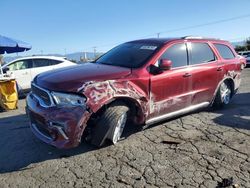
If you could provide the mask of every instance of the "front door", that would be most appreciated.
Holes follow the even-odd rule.
[[[191,96],[190,94],[191,90],[191,86],[188,62],[188,53],[187,48],[185,43],[178,43],[167,47],[166,51],[162,54],[158,61],[158,62],[162,59],[167,59],[172,61],[172,66],[171,70],[166,70],[159,74],[155,75],[151,75],[151,79],[150,110],[150,114],[149,119],[155,117],[167,114],[172,112],[177,111],[189,106],[191,101],[190,102]]]
[[[8,73],[13,74],[16,79],[17,83],[20,88],[18,89],[23,90],[30,89],[31,75],[32,61],[29,59],[25,60],[20,60],[12,63],[7,67],[9,68]]]

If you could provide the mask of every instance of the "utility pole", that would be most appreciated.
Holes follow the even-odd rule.
[[[96,59],[96,48],[98,47],[93,47],[94,53],[94,59]]]

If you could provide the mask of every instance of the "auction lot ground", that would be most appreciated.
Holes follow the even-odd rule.
[[[105,187],[216,187],[218,182],[225,178],[233,177],[234,182],[243,187],[250,187],[250,67],[243,72],[241,88],[230,104],[226,109],[214,111],[206,110],[152,126],[145,130],[134,130],[126,140],[121,141],[118,145],[97,149],[85,143],[74,149],[68,150],[59,150],[43,143],[34,137],[29,128],[28,120],[25,114],[25,100],[20,101],[18,110],[0,113],[0,187]]]

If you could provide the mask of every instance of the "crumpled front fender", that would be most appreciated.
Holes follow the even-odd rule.
[[[103,105],[108,104],[114,100],[118,98],[125,98],[129,99],[135,103],[141,110],[142,115],[144,118],[148,115],[149,111],[148,104],[148,98],[147,93],[141,90],[142,89],[131,81],[123,80],[108,80],[106,81],[91,81],[83,84],[78,90],[78,92],[83,93],[87,98],[86,104],[94,113],[98,111]]]

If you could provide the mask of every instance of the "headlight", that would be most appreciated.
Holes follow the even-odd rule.
[[[56,105],[61,106],[85,106],[86,98],[78,95],[70,94],[55,92],[51,92],[52,95],[54,100],[55,100]]]

